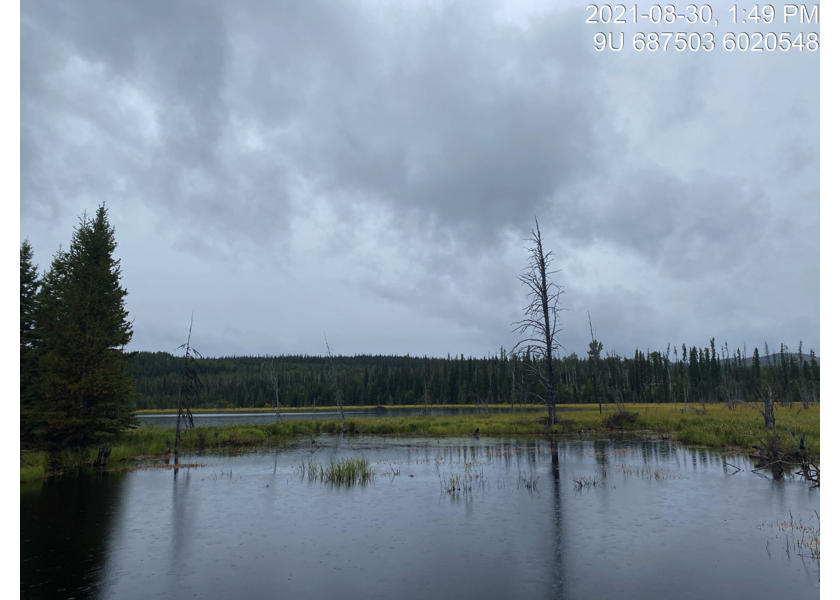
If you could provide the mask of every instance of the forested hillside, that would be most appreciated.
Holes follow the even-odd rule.
[[[726,344],[721,356],[712,339],[708,348],[695,347],[635,353],[631,358],[615,356],[581,358],[574,353],[554,362],[559,378],[558,403],[631,402],[724,402],[734,399],[751,400],[769,385],[778,401],[819,402],[819,361],[814,353],[790,352],[783,344],[777,354],[761,356],[756,348],[748,358],[739,348],[732,354]],[[463,356],[442,358],[370,355],[332,358],[344,405],[501,404],[540,403],[541,389],[533,374],[530,358],[511,358],[502,347],[497,355],[481,358]],[[193,408],[273,407],[276,399],[281,407],[323,406],[336,405],[328,357],[313,356],[209,357],[196,360],[206,389],[194,403]],[[128,365],[136,379],[137,409],[175,409],[184,366],[183,358],[167,353],[134,352]],[[272,377],[272,361],[277,378]]]

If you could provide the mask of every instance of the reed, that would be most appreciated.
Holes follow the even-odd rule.
[[[327,466],[317,464],[311,461],[307,464],[301,463],[300,476],[311,482],[316,481],[341,486],[363,485],[374,481],[376,476],[374,469],[364,456],[330,461]]]

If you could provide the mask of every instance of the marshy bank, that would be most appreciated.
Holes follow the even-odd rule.
[[[240,414],[240,424],[202,426],[183,431],[181,439],[181,451],[226,454],[262,448],[283,447],[301,437],[308,439],[325,434],[352,437],[370,435],[404,437],[466,437],[478,432],[481,437],[509,437],[573,439],[593,439],[621,434],[645,436],[664,436],[690,446],[700,446],[733,452],[748,453],[767,443],[763,424],[753,411],[744,406],[730,408],[720,405],[708,405],[704,408],[679,405],[625,405],[632,418],[621,418],[613,407],[600,414],[596,405],[558,406],[559,423],[549,428],[545,423],[543,411],[536,408],[528,412],[498,412],[486,413],[476,410],[465,414],[462,406],[458,414],[444,414],[397,416],[378,418],[351,417],[343,421],[336,418],[273,421],[268,423],[250,422],[252,413]],[[112,471],[130,468],[137,461],[159,460],[167,457],[174,435],[173,428],[145,424],[126,431],[111,445],[107,468]],[[779,442],[786,451],[795,453],[804,438],[811,461],[818,466],[820,453],[820,415],[819,404],[806,409],[794,404],[788,407],[776,406],[776,427]],[[97,456],[98,447],[55,452],[21,451],[21,482],[38,481],[50,475],[91,465]]]

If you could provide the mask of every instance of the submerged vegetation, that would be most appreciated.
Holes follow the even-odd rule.
[[[786,554],[790,559],[791,553],[809,559],[820,561],[820,518],[819,511],[815,510],[809,519],[813,524],[807,524],[800,518],[797,522],[790,513],[790,519],[776,523],[768,523],[760,525],[760,529],[766,528],[776,532],[775,538],[781,542],[783,541]],[[769,556],[772,548],[768,538],[767,550]]]

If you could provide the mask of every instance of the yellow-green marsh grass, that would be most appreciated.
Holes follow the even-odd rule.
[[[722,405],[706,405],[705,413],[692,407],[686,410],[680,405],[658,405],[627,405],[628,410],[640,413],[633,429],[646,429],[663,433],[673,433],[676,439],[688,445],[698,445],[716,448],[726,448],[749,450],[754,444],[763,445],[765,434],[762,417],[757,411],[742,405],[732,409]],[[813,405],[807,410],[796,404],[790,407],[775,406],[776,430],[784,447],[792,449],[798,447],[800,434],[805,434],[806,446],[814,463],[819,465],[820,445],[820,405]]]
[[[219,408],[206,407],[191,409],[191,413],[198,414],[211,413],[215,414],[262,413],[270,414],[275,413],[276,409],[272,407],[232,408]],[[338,406],[301,406],[299,407],[280,407],[281,415],[287,413],[314,412],[325,413],[332,412],[339,413]],[[410,409],[417,410],[422,409],[423,405],[378,405],[344,406],[344,411],[357,411],[362,410],[369,411],[382,408],[389,409]],[[474,405],[440,404],[434,404],[427,407],[431,411],[442,409],[455,409],[474,408]],[[136,411],[137,415],[152,414],[166,414],[177,415],[177,409],[145,409]],[[517,410],[528,409],[538,410],[543,409],[542,405],[533,404],[517,405]],[[503,409],[510,408],[510,404],[491,404],[487,407],[494,409]]]
[[[41,480],[45,477],[49,466],[49,456],[46,452],[36,451],[22,451],[20,454],[20,482],[23,483]]]
[[[321,420],[294,420],[257,425],[206,426],[184,431],[181,438],[182,450],[228,451],[253,447],[281,445],[296,437],[321,434],[374,435],[446,437],[468,437],[478,429],[481,437],[568,435],[581,431],[594,436],[610,433],[603,425],[604,419],[617,411],[611,404],[600,414],[596,405],[575,405],[570,407],[558,406],[558,417],[563,423],[549,428],[545,425],[544,411],[483,414],[362,418]],[[625,409],[640,415],[633,423],[624,423],[622,432],[670,434],[683,443],[748,452],[753,444],[761,445],[764,438],[763,419],[758,412],[745,406],[729,409],[722,405],[708,404],[704,412],[700,407],[668,404],[626,404]],[[167,439],[174,442],[174,429],[145,425],[123,433],[111,444],[112,450],[108,465],[110,469],[126,468],[129,461],[139,458],[165,455]],[[776,427],[783,444],[790,448],[798,447],[799,435],[804,433],[811,460],[818,466],[820,449],[819,404],[803,410],[800,405],[785,407],[776,405]],[[48,458],[46,453],[21,452],[21,476],[31,480],[47,473]],[[79,452],[66,451],[57,457],[56,463],[67,466],[90,464],[96,457],[97,448],[92,447]]]

